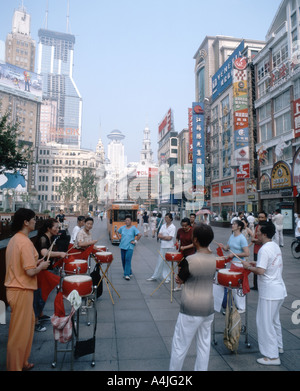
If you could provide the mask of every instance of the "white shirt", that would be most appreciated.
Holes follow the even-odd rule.
[[[265,269],[265,273],[262,275],[258,275],[258,285],[259,297],[263,299],[272,300],[280,300],[284,299],[287,295],[286,288],[284,282],[282,278],[282,270],[283,266],[282,257],[281,251],[279,247],[274,241],[268,242],[262,246],[258,253],[257,267]]]
[[[299,232],[300,228],[300,220],[298,220],[295,231],[295,237],[300,237],[300,230]]]
[[[281,213],[277,214],[272,217],[272,221],[276,227],[276,228],[281,230],[282,228],[283,230],[283,225],[284,217]]]
[[[74,244],[78,233],[81,229],[81,228],[76,225],[73,230],[72,233],[70,241],[71,244]]]
[[[164,236],[170,236],[173,238],[169,241],[163,240],[161,238],[161,248],[175,248],[174,244],[174,240],[176,232],[176,228],[172,222],[169,226],[168,228],[165,222],[162,226],[159,233],[163,235]]]

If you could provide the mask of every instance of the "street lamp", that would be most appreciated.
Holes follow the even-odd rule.
[[[234,171],[234,213],[238,212],[237,211],[237,207],[236,192],[236,184],[237,170],[239,167],[239,165],[235,162],[234,161],[231,165],[231,167]]]

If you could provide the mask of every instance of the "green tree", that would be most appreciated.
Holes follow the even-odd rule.
[[[76,179],[77,194],[79,198],[80,205],[80,209],[82,214],[87,214],[89,205],[91,202],[97,202],[97,194],[96,190],[97,186],[96,180],[96,176],[93,172],[95,171],[90,168],[82,168],[80,173],[80,177]]]
[[[4,172],[9,170],[18,171],[22,172],[27,166],[29,164],[34,164],[33,157],[33,152],[32,143],[20,140],[21,131],[19,129],[19,123],[10,124],[8,121],[8,112],[0,118],[0,175]]]
[[[58,190],[59,195],[63,197],[64,203],[67,207],[69,205],[70,201],[76,193],[76,189],[77,183],[75,178],[71,177],[66,177],[60,184]]]

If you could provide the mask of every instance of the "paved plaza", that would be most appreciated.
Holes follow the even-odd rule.
[[[133,276],[130,281],[124,281],[119,248],[110,244],[106,230],[106,222],[96,219],[93,230],[93,237],[99,240],[98,245],[107,245],[114,258],[108,276],[121,298],[112,290],[114,305],[104,283],[103,294],[96,302],[97,316],[95,366],[91,366],[93,356],[87,355],[74,360],[74,371],[108,371],[134,371],[168,372],[172,337],[179,310],[181,292],[174,292],[172,303],[171,298],[170,284],[164,284],[155,292],[159,282],[149,282],[145,280],[152,275],[158,256],[159,245],[156,239],[149,237],[142,237],[135,249],[132,262]],[[300,309],[300,289],[299,284],[300,262],[292,258],[290,247],[293,237],[284,236],[285,244],[282,250],[284,263],[283,274],[288,294],[281,311],[281,320],[283,331],[284,353],[280,355],[282,366],[261,366],[256,361],[261,355],[258,349],[256,324],[255,319],[258,293],[252,290],[248,295],[248,321],[246,333],[241,335],[237,354],[231,353],[223,344],[223,336],[225,317],[220,313],[215,314],[215,345],[212,341],[208,371],[300,371],[300,325],[294,320],[300,321],[300,314],[296,315],[292,307],[296,300]],[[70,371],[71,353],[59,353],[55,369],[51,365],[54,358],[54,346],[53,329],[51,323],[46,322],[47,332],[35,332],[30,361],[36,364],[31,373],[41,371]],[[6,310],[6,325],[0,325],[0,370],[5,372],[5,358],[10,312]],[[93,323],[87,326],[82,315],[80,319],[80,338],[87,339],[93,336]],[[196,351],[193,343],[183,366],[183,371],[192,371],[194,366]],[[231,232],[230,228],[214,228],[215,238],[218,242],[226,242]],[[50,316],[54,313],[55,289],[49,297],[44,312]],[[70,223],[70,232],[75,224],[74,219]],[[245,315],[241,315],[243,324],[245,324]],[[248,279],[252,287],[252,275]],[[212,245],[212,249],[215,253],[216,245]],[[178,221],[175,226],[179,227]]]

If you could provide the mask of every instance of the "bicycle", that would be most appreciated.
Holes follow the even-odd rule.
[[[291,250],[292,254],[295,259],[300,259],[300,236],[299,238],[295,238],[291,244]]]

